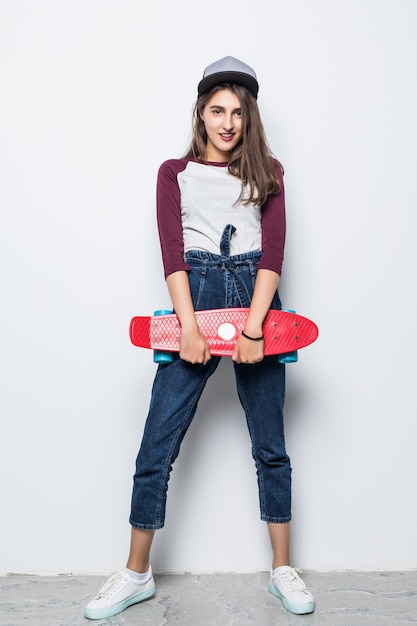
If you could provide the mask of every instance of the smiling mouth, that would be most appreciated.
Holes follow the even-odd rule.
[[[232,133],[228,133],[226,134],[220,133],[220,137],[225,141],[230,141],[234,138],[234,134]]]

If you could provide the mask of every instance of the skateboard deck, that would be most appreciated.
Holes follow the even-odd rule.
[[[293,352],[305,347],[314,342],[318,336],[318,329],[315,323],[307,318],[292,312],[271,310],[267,314],[263,325],[264,347],[264,355],[278,355]],[[211,355],[224,356],[231,356],[237,340],[245,324],[249,309],[239,308],[204,310],[195,313],[200,332],[204,335],[209,344]],[[131,319],[129,332],[131,341],[134,346],[162,351],[178,352],[181,333],[181,328],[177,315],[171,314],[156,314],[152,316],[136,316]]]

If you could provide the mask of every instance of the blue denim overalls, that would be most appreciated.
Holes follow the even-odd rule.
[[[130,524],[137,528],[155,530],[164,527],[168,481],[172,466],[179,453],[183,438],[194,417],[199,399],[208,379],[216,370],[221,357],[212,357],[206,365],[194,365],[181,360],[177,355],[171,364],[159,365],[153,385],[149,411],[136,464],[131,505]],[[277,357],[266,357],[259,363],[251,365],[233,363],[235,372],[238,395],[245,413],[252,444],[252,452],[257,472],[261,519],[266,522],[283,523],[291,520],[291,466],[285,447],[283,412],[285,393],[285,366],[279,363]],[[256,277],[256,266],[262,254],[257,251],[230,257],[230,239],[236,229],[230,223],[225,229],[221,240],[220,255],[199,251],[186,252],[185,259],[190,266],[189,279],[195,310],[250,306]],[[281,304],[277,292],[270,308],[281,309]]]

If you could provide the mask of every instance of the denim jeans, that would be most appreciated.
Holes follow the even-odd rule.
[[[164,526],[169,476],[185,435],[194,417],[201,394],[209,378],[217,368],[221,357],[212,357],[206,365],[186,363],[176,355],[172,363],[159,365],[153,385],[149,410],[141,445],[136,462],[129,524],[140,529],[156,530]],[[291,465],[285,447],[283,409],[285,394],[285,365],[279,363],[277,357],[271,356],[254,365],[233,363],[238,395],[245,414],[252,445],[252,453],[257,472],[261,519],[268,522],[285,523],[291,520]],[[229,224],[223,234],[219,255],[198,251],[186,252],[186,260],[190,267],[189,280],[195,310],[237,307],[249,307],[253,293],[260,251],[229,257],[229,243],[235,229]],[[270,307],[279,310],[282,306],[277,292]]]

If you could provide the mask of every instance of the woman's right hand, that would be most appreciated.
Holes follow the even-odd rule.
[[[210,360],[211,356],[210,350],[207,342],[205,338],[199,331],[192,300],[188,276],[187,271],[181,270],[170,274],[167,278],[167,283],[174,309],[180,321],[181,327],[180,347],[179,354],[180,358],[192,364],[205,364]]]
[[[205,337],[199,332],[198,328],[193,328],[189,330],[183,328],[180,339],[180,347],[179,354],[180,358],[192,364],[207,364],[211,357],[211,355],[208,343]]]

